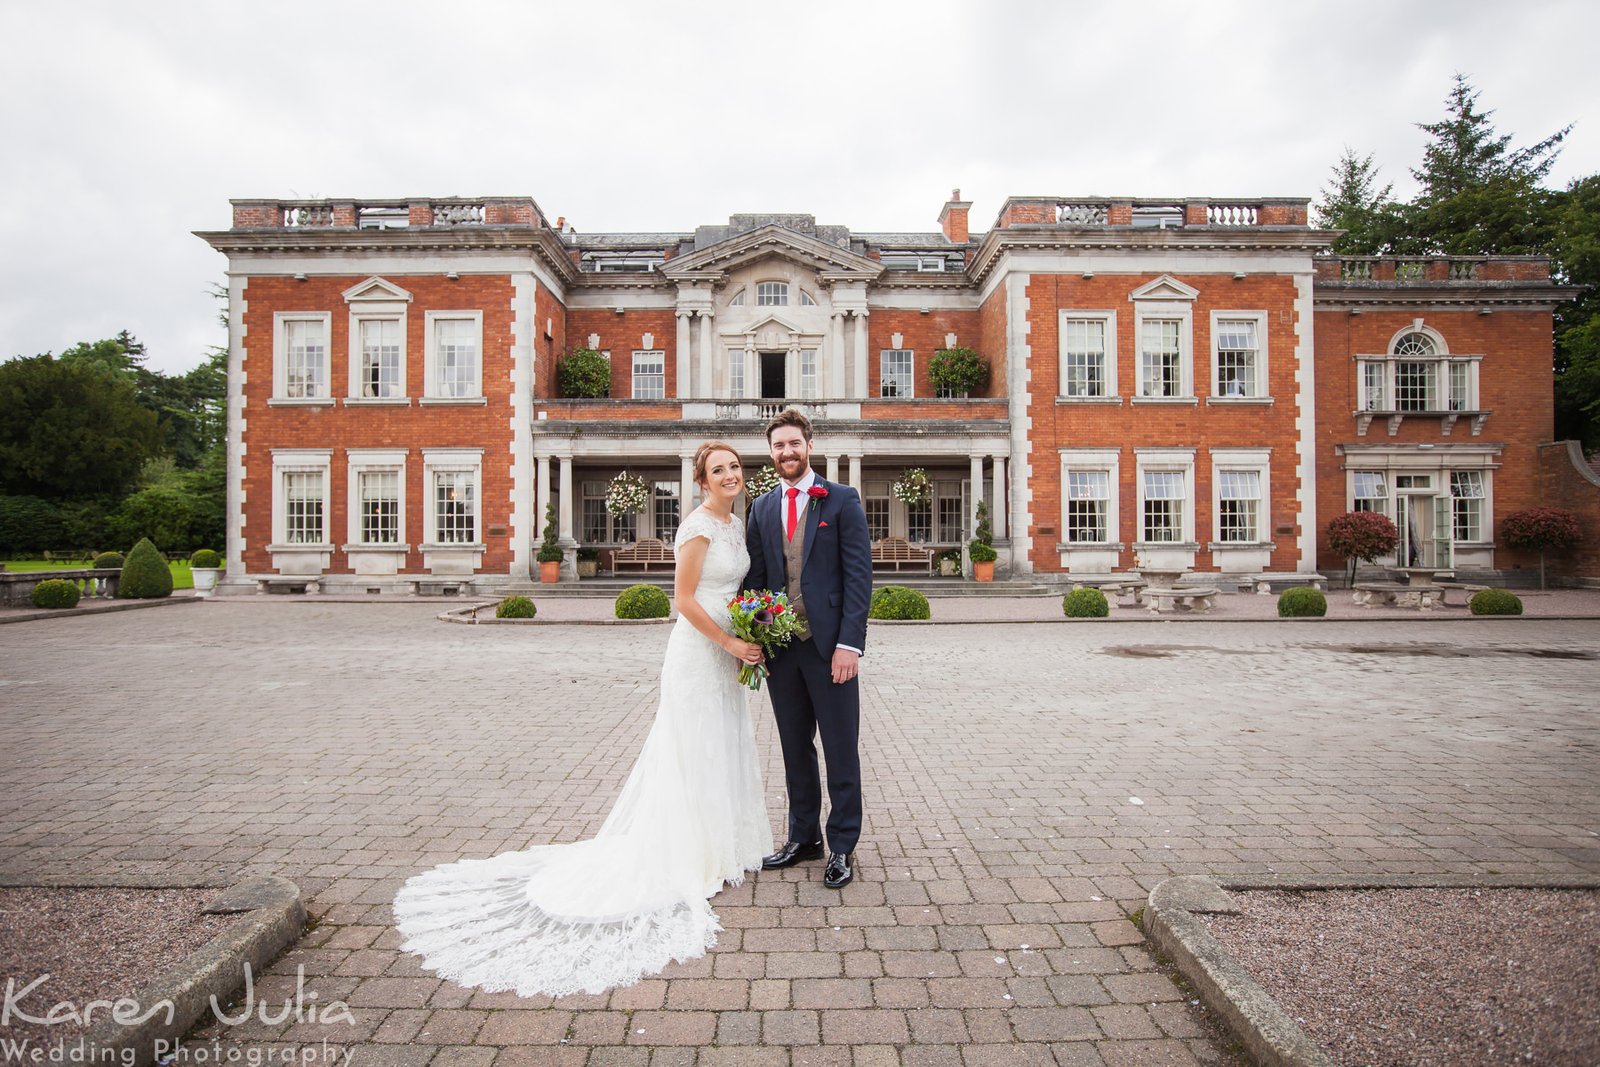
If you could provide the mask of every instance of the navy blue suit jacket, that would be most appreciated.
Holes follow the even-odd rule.
[[[803,506],[799,520],[806,529],[800,585],[813,644],[824,658],[831,660],[835,647],[842,643],[864,651],[872,584],[871,547],[864,510],[857,490],[817,477],[815,484],[828,490],[826,498],[797,501]],[[753,501],[747,517],[747,545],[752,562],[742,588],[782,591],[786,588],[784,490],[781,480],[778,487]]]

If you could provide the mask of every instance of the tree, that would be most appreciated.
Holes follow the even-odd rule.
[[[1347,231],[1330,246],[1333,252],[1343,255],[1375,255],[1386,251],[1392,242],[1399,224],[1398,206],[1392,199],[1392,183],[1377,186],[1378,169],[1371,154],[1362,157],[1348,146],[1334,168],[1331,183],[1322,190],[1321,198],[1315,205],[1317,226]]]
[[[1547,507],[1538,507],[1510,513],[1500,521],[1500,537],[1509,546],[1518,550],[1538,551],[1540,555],[1540,589],[1545,589],[1545,554],[1547,550],[1559,550],[1569,547],[1582,539],[1582,531],[1576,515],[1566,509]]]
[[[1554,233],[1551,194],[1539,186],[1559,154],[1559,146],[1573,127],[1569,125],[1533,145],[1512,149],[1512,134],[1500,134],[1490,122],[1493,111],[1478,110],[1479,94],[1459,72],[1446,99],[1447,116],[1438,122],[1415,124],[1432,138],[1425,147],[1422,167],[1410,170],[1422,189],[1416,199],[1404,210],[1405,234],[1398,251],[1416,254],[1540,254],[1548,250]]]
[[[1380,556],[1392,552],[1398,544],[1399,534],[1394,522],[1384,515],[1369,511],[1353,511],[1329,520],[1327,531],[1330,547],[1347,560],[1347,584],[1353,584],[1358,560],[1372,564]]]
[[[1552,274],[1562,283],[1588,287],[1578,299],[1559,306],[1555,313],[1556,439],[1578,439],[1588,451],[1600,450],[1600,175],[1592,175],[1569,183],[1556,222],[1557,235]]]
[[[140,403],[132,385],[122,378],[110,376],[89,361],[64,361],[45,355],[0,363],[0,492],[56,499],[77,499],[122,492],[131,484],[147,460],[161,452],[161,434],[156,417]]]
[[[171,376],[146,368],[146,347],[125,329],[114,338],[80,343],[62,352],[59,358],[65,364],[91,367],[108,378],[120,378],[132,386],[140,404],[158,417],[164,446],[181,468],[192,469],[198,465],[205,450],[225,435],[226,347],[212,349],[205,362],[181,375]]]

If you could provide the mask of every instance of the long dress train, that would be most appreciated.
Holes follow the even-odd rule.
[[[408,879],[392,904],[403,949],[423,956],[423,967],[464,986],[558,996],[628,985],[674,961],[698,956],[714,944],[721,925],[707,901],[727,883],[737,886],[773,847],[745,689],[737,683],[737,661],[680,616],[671,631],[662,668],[658,711],[640,754],[600,832],[593,839],[447,863]],[[697,509],[679,527],[676,544],[701,535],[710,540],[695,598],[725,630],[729,628],[727,606],[749,566],[742,523],[736,517],[723,525]]]

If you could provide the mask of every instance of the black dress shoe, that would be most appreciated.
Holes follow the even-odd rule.
[[[824,885],[831,889],[839,889],[853,880],[854,873],[853,864],[853,853],[840,854],[835,852],[829,859],[824,871]]]
[[[790,841],[774,854],[764,857],[762,861],[762,868],[767,870],[787,868],[802,861],[820,858],[824,851],[822,842],[807,844]]]

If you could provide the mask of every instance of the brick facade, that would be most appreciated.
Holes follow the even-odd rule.
[[[880,498],[882,532],[950,548],[968,536],[977,499],[992,504],[1004,570],[1070,579],[1086,569],[1129,570],[1142,548],[1140,460],[1186,464],[1185,541],[1153,545],[1190,570],[1337,571],[1323,529],[1351,506],[1353,470],[1446,494],[1458,468],[1483,478],[1482,541],[1461,544],[1461,566],[1496,571],[1528,567],[1529,560],[1492,544],[1496,516],[1571,496],[1592,511],[1596,488],[1552,460],[1551,311],[1565,296],[1539,258],[1410,259],[1326,256],[1332,234],[1308,226],[1306,200],[1007,199],[989,232],[973,232],[957,190],[928,234],[860,234],[801,215],[744,215],[685,234],[580,235],[546,219],[533,200],[235,201],[230,230],[200,235],[237,260],[233,388],[243,407],[229,434],[241,464],[228,540],[235,580],[309,567],[362,586],[348,551],[350,449],[403,451],[406,461],[400,580],[460,565],[429,562],[425,450],[482,450],[471,574],[488,589],[526,580],[548,502],[558,502],[563,547],[606,547],[669,528],[696,490],[681,479],[682,459],[704,438],[729,439],[761,461],[760,427],[771,410],[796,401],[812,409],[831,471],[882,488],[907,465],[925,465],[940,487],[926,514]],[[1420,323],[1452,358],[1475,357],[1473,404],[1425,412],[1364,410],[1361,360],[1371,356],[1398,374],[1395,339]],[[405,403],[353,402],[348,291],[373,277],[405,294]],[[273,451],[327,450],[326,564],[272,543],[282,507]],[[429,311],[478,313],[482,401],[434,403],[424,380]],[[1113,395],[1088,399],[1063,396],[1062,316],[1111,315]],[[326,314],[328,402],[283,396],[279,315]],[[1069,540],[1063,519],[1063,449],[1074,463],[1091,454],[1118,472],[1103,542]],[[1189,373],[1177,397],[1140,396],[1141,313],[1181,316]],[[1247,317],[1260,335],[1255,396],[1227,397],[1213,373],[1214,319]],[[650,478],[655,502],[631,527],[604,522],[599,545],[582,491],[626,468]],[[1249,544],[1222,535],[1213,467],[1256,463],[1267,472]],[[981,397],[935,398],[928,362],[951,338],[988,359],[992,381]],[[609,400],[561,399],[554,368],[567,352],[588,344],[612,354]],[[913,351],[912,397],[883,397],[882,351]],[[662,352],[664,398],[634,399],[633,352]],[[772,394],[774,365],[812,391],[803,398]],[[775,305],[758,288],[769,279],[789,286]],[[1577,571],[1600,572],[1587,548],[1574,557]],[[367,227],[396,226],[393,249]]]

